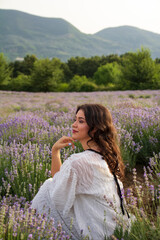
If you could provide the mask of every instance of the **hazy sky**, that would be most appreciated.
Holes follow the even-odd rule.
[[[127,25],[138,27],[142,29],[152,31],[160,34],[160,0],[0,0],[0,9],[14,9],[22,11],[36,15],[46,17],[57,17],[65,19],[76,27],[81,31],[85,33],[94,33],[99,31],[105,28],[118,26]]]

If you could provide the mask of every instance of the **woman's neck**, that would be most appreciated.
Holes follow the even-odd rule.
[[[94,150],[98,152],[102,151],[101,150],[98,145],[94,142],[89,142],[87,145],[87,141],[86,143],[81,143],[84,150],[90,149]]]

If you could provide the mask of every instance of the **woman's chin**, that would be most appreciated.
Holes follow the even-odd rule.
[[[72,134],[72,137],[75,141],[78,140],[75,135],[76,134]]]

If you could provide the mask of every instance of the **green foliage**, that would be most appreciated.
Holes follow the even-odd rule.
[[[73,76],[73,74],[70,69],[67,63],[62,63],[61,66],[61,68],[64,74],[64,79],[63,77],[62,82],[67,83],[69,83]]]
[[[21,72],[22,73],[25,75],[31,75],[34,65],[34,63],[37,59],[38,60],[35,55],[27,55],[25,56],[23,61],[18,61],[16,60],[15,62],[11,62],[10,65],[13,69],[12,77],[14,78],[18,76]]]
[[[89,92],[96,91],[97,89],[97,88],[96,84],[88,80],[86,76],[81,76],[75,75],[71,81],[70,82],[68,87],[68,91],[75,92]]]
[[[134,94],[129,94],[128,97],[132,99],[135,99],[136,98]]]
[[[155,61],[155,63],[160,64],[160,58],[156,58]]]
[[[106,56],[97,56],[89,58],[81,57],[72,57],[66,63],[62,62],[57,58],[49,59],[50,58],[42,59],[38,59],[33,55],[26,55],[23,61],[15,61],[8,64],[3,54],[0,55],[0,89],[23,91],[53,91],[51,92],[60,91],[64,92],[69,91],[108,91],[117,90],[156,89],[160,89],[160,65],[158,60],[153,61],[151,57],[148,49],[143,49],[143,48],[134,53],[127,53],[119,57],[118,55],[114,54]]]
[[[121,78],[121,70],[119,65],[115,62],[112,63],[109,63],[105,65],[99,67],[97,71],[94,75],[95,83],[98,85],[102,85],[106,86],[111,83],[116,85],[117,88],[117,84],[118,86]]]
[[[8,65],[6,58],[5,58],[3,53],[0,53],[0,85],[1,89],[5,88],[5,86],[7,86],[9,82],[10,78],[11,70]]]
[[[57,92],[67,92],[68,90],[69,84],[67,83],[59,83],[57,87]]]
[[[89,58],[87,59],[85,58],[82,62],[80,70],[80,75],[84,75],[88,78],[92,78],[94,74],[97,70],[100,65],[99,58],[97,57],[91,57],[93,58]]]
[[[140,217],[134,222],[133,221],[132,226],[130,230],[128,229],[126,229],[126,231],[123,230],[121,226],[116,229],[114,233],[114,237],[111,237],[107,239],[109,240],[115,240],[119,239],[128,240],[159,240],[160,238],[160,231],[159,226],[160,222],[159,215],[156,220],[152,221],[144,214],[144,218]]]
[[[89,82],[84,82],[81,86],[80,91],[83,92],[90,92],[98,90],[97,89],[97,85],[95,83],[91,82],[87,81]]]
[[[58,83],[60,83],[64,76],[63,74],[63,70],[59,67],[61,67],[61,62],[59,59],[55,59],[49,60],[48,58],[46,59],[39,60],[35,62],[34,67],[32,74],[32,83],[35,91],[42,91],[46,92],[49,91],[53,91],[53,92],[57,90]]]
[[[141,49],[134,53],[130,53],[124,56],[123,59],[123,66],[122,70],[123,76],[123,82],[122,82],[124,90],[125,89],[130,89],[134,90],[139,89],[148,89],[152,88],[154,80],[155,70],[155,64],[151,57],[150,52],[148,49],[141,48]]]
[[[74,76],[75,75],[81,75],[81,66],[83,62],[85,59],[84,57],[71,57],[67,62],[67,64],[69,68],[72,75],[72,79]]]
[[[158,62],[156,65],[155,63],[155,71],[153,79],[152,88],[153,89],[160,89],[160,65]],[[156,63],[156,61],[154,62]]]
[[[72,77],[75,75],[84,76],[84,75],[88,78],[92,78],[100,66],[105,65],[108,63],[120,63],[121,61],[120,57],[118,57],[118,55],[111,54],[113,55],[105,56],[101,56],[103,57],[98,56],[90,57],[92,58],[77,57],[73,57],[68,60],[67,65],[69,67],[70,71],[71,74],[72,72]]]
[[[80,92],[83,85],[83,84],[87,83],[88,79],[87,80],[86,76],[81,76],[75,75],[70,82],[68,90],[72,92],[76,91],[74,92]]]
[[[22,73],[20,74],[15,78],[13,78],[10,82],[10,89],[13,91],[27,91],[31,89],[31,80],[30,76],[25,75]]]

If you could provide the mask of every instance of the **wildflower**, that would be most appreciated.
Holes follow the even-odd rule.
[[[146,169],[144,166],[144,178],[146,186],[149,187],[149,183],[147,174]]]
[[[154,185],[150,185],[149,187],[151,192],[152,200],[153,202],[154,200]]]
[[[136,179],[137,173],[135,168],[133,168],[133,181],[135,185],[136,183]]]
[[[32,192],[32,184],[29,184],[29,192]]]
[[[28,236],[28,240],[34,239],[31,237],[33,237],[32,234],[29,234]]]
[[[119,240],[113,235],[112,234],[111,239],[114,240]]]
[[[133,195],[131,193],[132,191],[129,187],[127,190],[127,198],[129,198]]]
[[[157,177],[160,178],[160,173],[157,173]]]

